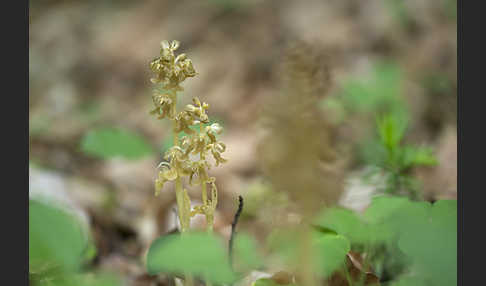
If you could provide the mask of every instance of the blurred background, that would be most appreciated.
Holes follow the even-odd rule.
[[[175,229],[174,203],[175,197],[172,187],[166,187],[160,196],[154,197],[155,168],[163,159],[163,153],[172,144],[169,122],[149,115],[152,105],[149,62],[160,54],[160,41],[176,39],[182,43],[178,51],[187,53],[199,75],[186,81],[181,101],[188,103],[195,95],[210,104],[209,116],[225,128],[220,139],[228,145],[224,156],[229,162],[211,170],[217,181],[220,197],[215,229],[228,239],[239,194],[245,198],[245,206],[239,228],[263,240],[276,219],[264,212],[269,201],[283,205],[289,200],[277,189],[269,187],[258,151],[262,141],[260,120],[265,108],[281,91],[281,67],[288,49],[306,43],[323,56],[331,78],[325,96],[318,101],[318,107],[326,117],[338,156],[344,160],[339,170],[343,180],[338,203],[358,211],[366,207],[378,187],[364,176],[377,165],[382,153],[378,150],[376,115],[385,110],[409,123],[402,143],[429,150],[428,157],[407,170],[406,176],[413,178],[415,188],[429,201],[445,198],[456,199],[457,189],[457,80],[456,0],[311,0],[299,1],[283,0],[119,1],[107,0],[88,1],[30,0],[29,67],[29,132],[30,138],[29,197],[51,201],[76,214],[90,228],[97,251],[91,263],[98,269],[114,272],[132,285],[152,285],[153,279],[145,274],[143,257],[154,238]],[[193,219],[194,227],[204,227],[204,218]],[[190,195],[197,200],[196,190]]]

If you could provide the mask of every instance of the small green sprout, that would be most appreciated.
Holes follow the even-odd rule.
[[[376,170],[382,171],[385,175],[386,179],[384,193],[397,194],[401,192],[406,192],[411,199],[419,199],[419,182],[413,178],[411,171],[413,168],[421,166],[432,166],[438,163],[430,148],[410,145],[404,145],[402,142],[404,138],[407,127],[407,122],[399,117],[388,114],[377,119],[377,126],[379,138],[379,147],[382,151],[377,154],[381,155],[376,159]]]

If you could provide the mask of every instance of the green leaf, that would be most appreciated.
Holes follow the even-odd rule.
[[[373,198],[371,204],[365,211],[364,218],[369,225],[370,233],[370,240],[376,243],[385,243],[390,242],[397,236],[396,228],[398,224],[394,223],[391,219],[401,207],[411,202],[406,197],[386,196],[378,196]]]
[[[389,196],[377,196],[372,199],[370,206],[366,210],[364,216],[366,220],[370,223],[378,224],[382,223],[400,208],[409,203],[409,199],[405,197]]]
[[[398,240],[398,246],[405,256],[411,260],[410,270],[416,277],[412,279],[426,280],[428,285],[455,285],[457,278],[456,268],[457,264],[457,204],[455,200],[442,200],[432,204],[425,202],[413,202],[403,198],[382,196],[374,199],[365,214],[365,218],[376,229],[372,232],[378,234],[376,241],[390,242]]]
[[[30,199],[29,204],[29,272],[39,273],[39,269],[44,269],[48,266],[58,267],[62,270],[71,271],[78,269],[83,258],[83,253],[87,245],[87,237],[84,233],[78,220],[72,216],[56,208]]]
[[[213,235],[206,233],[195,233],[175,234],[159,237],[151,246],[147,255],[147,269],[150,274],[154,275],[163,272],[177,274],[190,274],[215,283],[233,283],[236,277],[230,267],[227,255],[227,251],[222,242]]]
[[[414,272],[427,279],[431,285],[456,285],[457,279],[457,201],[446,200],[444,201],[439,201],[432,205],[428,204],[428,214],[424,216],[423,214],[416,215],[416,208],[412,209],[408,208],[403,210],[404,213],[408,214],[410,223],[404,225],[398,243],[400,249],[407,255],[412,258]],[[413,212],[415,215],[410,216]]]
[[[344,264],[346,255],[350,250],[350,242],[345,236],[328,234],[326,235],[317,235],[315,242],[316,252],[318,255],[316,264],[319,270],[318,272],[325,277],[329,277],[333,272],[339,268]]]
[[[350,243],[348,239],[342,235],[330,234],[324,234],[315,230],[312,234],[312,246],[311,244],[314,265],[316,273],[321,274],[324,278],[330,275],[344,263],[346,255],[350,249]],[[287,265],[294,267],[300,263],[300,256],[299,249],[302,243],[300,234],[292,230],[290,231],[277,230],[272,232],[269,238],[269,245],[271,250],[279,254],[280,256]]]
[[[235,240],[234,245],[234,265],[235,269],[246,272],[247,271],[258,268],[262,266],[262,258],[257,251],[257,245],[255,240],[250,236],[244,233],[238,233]]]
[[[316,224],[321,232],[326,230],[330,230],[334,231],[338,234],[342,235],[348,238],[351,243],[365,243],[368,239],[368,231],[367,226],[358,215],[354,212],[350,210],[342,208],[331,208],[326,210],[320,214],[316,222]]]
[[[383,116],[377,119],[377,123],[380,139],[382,143],[388,150],[392,151],[399,147],[400,143],[404,136],[407,126],[407,122],[401,118],[395,115],[390,113]]]
[[[432,149],[424,147],[419,148],[411,146],[407,146],[403,148],[403,167],[406,168],[417,166],[431,166],[437,164],[437,160],[433,154]]]
[[[105,159],[116,157],[122,157],[128,159],[137,159],[152,154],[153,151],[151,146],[140,136],[129,131],[115,128],[101,128],[99,129],[89,131],[82,139],[81,146],[82,151],[93,156]]]

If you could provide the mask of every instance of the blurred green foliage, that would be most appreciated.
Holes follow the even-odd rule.
[[[339,234],[349,239],[353,246],[364,246],[372,254],[375,259],[372,264],[380,263],[377,258],[380,250],[384,244],[387,250],[397,246],[400,253],[399,257],[403,257],[401,262],[407,265],[405,274],[412,273],[411,279],[427,281],[427,285],[455,285],[457,278],[457,202],[453,200],[440,200],[433,204],[426,202],[414,202],[405,198],[389,196],[375,197],[363,216],[337,208],[326,209],[316,221],[316,225],[334,230]]]
[[[29,200],[29,271],[35,271],[39,268],[42,268],[44,264],[50,264],[55,265],[66,271],[74,271],[78,269],[81,263],[83,251],[87,248],[88,244],[87,236],[83,231],[79,222],[73,216],[69,215],[62,211],[37,201]]]
[[[38,135],[42,134],[49,130],[49,128],[52,123],[53,119],[50,118],[46,115],[33,115],[29,120],[29,137],[34,137]]]
[[[317,230],[312,232],[312,253],[314,256],[314,262],[315,272],[322,276],[322,278],[327,278],[335,271],[344,265],[346,255],[350,249],[351,244],[348,238],[342,235],[331,232]],[[277,229],[272,232],[268,239],[267,244],[270,250],[278,255],[288,266],[295,266],[300,263],[299,256],[299,249],[300,245],[299,241],[299,233],[291,230],[287,230]]]
[[[378,139],[373,140],[374,144],[368,146],[363,152],[363,156],[366,162],[373,167],[368,175],[372,175],[379,172],[385,176],[385,187],[377,190],[387,193],[396,194],[403,192],[407,193],[410,197],[415,199],[419,197],[419,182],[412,176],[410,172],[413,168],[421,166],[432,166],[438,163],[430,148],[422,146],[406,145],[402,143],[404,138],[407,127],[407,122],[400,117],[397,117],[393,114],[386,114],[377,119],[377,127]]]
[[[367,241],[368,230],[363,223],[358,215],[354,212],[350,210],[343,208],[335,207],[337,208],[331,208],[327,210],[319,216],[316,220],[315,226],[319,230],[326,230],[326,232],[333,232],[343,235],[349,239],[350,243],[355,244],[366,243]]]
[[[347,119],[350,115],[361,114],[391,113],[405,121],[408,117],[408,111],[407,106],[401,95],[403,80],[403,72],[397,64],[392,62],[379,62],[374,64],[371,71],[368,75],[354,78],[350,78],[344,81],[341,87],[341,91],[335,96],[327,98],[323,102],[324,107],[331,108],[337,115],[337,120],[340,121]]]
[[[144,138],[136,134],[126,130],[108,127],[106,128],[99,128],[94,130],[90,130],[82,139],[81,146],[82,151],[87,154],[98,158],[107,159],[115,157],[120,157],[128,159],[138,159],[151,154],[153,151],[152,147],[148,144]]]
[[[243,233],[237,233],[234,244],[233,257],[234,260],[233,265],[234,269],[240,272],[247,272],[252,270],[257,269],[263,266],[263,258],[259,255],[257,243],[253,237],[247,234]]]
[[[253,182],[249,184],[245,193],[245,206],[242,212],[241,217],[243,220],[255,218],[259,216],[265,216],[267,213],[272,212],[272,208],[276,206],[281,209],[286,208],[289,204],[289,200],[288,195],[284,192],[279,192],[274,189],[270,183],[262,179],[258,179]]]
[[[120,284],[117,278],[110,275],[99,273],[84,273],[80,271],[83,264],[93,258],[96,253],[96,249],[91,240],[87,229],[83,229],[78,219],[72,215],[58,208],[36,200],[29,200],[29,277],[30,285],[38,285],[59,286],[63,285],[82,286],[115,286]]]
[[[443,95],[450,95],[452,92],[452,86],[453,84],[445,73],[438,71],[434,72],[430,72],[422,79],[421,84],[429,93]]]
[[[81,274],[75,273],[64,273],[54,278],[44,278],[38,281],[31,281],[31,285],[54,286],[67,286],[65,285],[74,286],[116,286],[121,285],[120,280],[114,275],[107,274],[101,273],[85,273]]]
[[[450,19],[457,20],[457,0],[443,0],[445,13]]]
[[[315,244],[317,257],[317,261],[316,265],[317,267],[317,272],[325,278],[329,277],[337,270],[343,266],[345,261],[346,255],[350,250],[350,244],[349,240],[345,237],[341,235],[337,234],[322,234],[314,231],[315,237]]]
[[[252,3],[250,3],[240,0],[209,0],[208,2],[212,5],[219,7],[222,11],[227,12],[231,12],[243,9],[248,7],[247,6]]]
[[[391,62],[379,62],[374,64],[372,70],[366,77],[350,78],[343,82],[341,90],[336,96],[326,99],[323,103],[325,107],[337,114],[337,121],[343,121],[352,116],[375,116],[377,135],[365,138],[358,143],[358,159],[363,163],[372,167],[366,177],[379,173],[383,174],[386,180],[384,188],[377,191],[395,194],[406,192],[410,197],[419,198],[420,183],[411,176],[411,171],[414,167],[435,165],[437,162],[430,148],[402,144],[410,121],[410,112],[402,95],[403,77],[403,72],[398,64]],[[428,77],[425,82],[430,88],[442,91],[449,88],[445,77],[438,75]]]
[[[411,286],[409,285],[418,286],[425,286],[429,285],[423,278],[412,276],[404,275],[406,276],[400,277],[397,281],[393,281],[390,285],[391,286]]]
[[[405,26],[409,25],[411,20],[409,11],[408,11],[406,2],[401,0],[386,0],[385,3],[394,20],[398,22],[400,25]]]
[[[231,283],[235,281],[237,277],[230,267],[226,249],[221,241],[215,236],[209,233],[193,232],[189,232],[182,235],[176,234],[163,236],[154,241],[151,246],[147,255],[147,269],[150,274],[167,273],[183,275],[188,274],[216,283]]]

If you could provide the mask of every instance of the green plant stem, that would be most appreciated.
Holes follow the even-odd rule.
[[[208,201],[207,200],[207,187],[206,182],[203,182],[202,185],[202,197],[203,205],[207,205]]]
[[[181,226],[181,233],[183,233],[187,230],[186,221],[186,216],[184,208],[183,190],[182,185],[182,181],[180,177],[178,176],[175,181],[176,200],[178,208],[179,221]],[[173,145],[175,146],[179,146],[179,142],[178,133],[176,130],[176,123],[174,119],[173,134]],[[177,97],[175,93],[176,92],[171,92],[172,98],[174,101],[173,109],[173,114],[175,114],[177,102]]]
[[[184,209],[183,198],[182,182],[180,178],[175,179],[176,198],[178,209],[179,220],[181,227],[181,233],[183,233],[187,231],[186,221],[185,217],[186,217]]]

